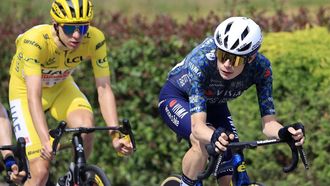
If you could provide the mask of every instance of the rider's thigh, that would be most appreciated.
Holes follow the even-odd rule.
[[[62,82],[61,87],[61,91],[57,96],[49,110],[52,116],[58,121],[65,120],[67,121],[69,127],[78,127],[82,126],[87,127],[91,126],[93,123],[93,119],[92,108],[87,98],[81,91],[71,77],[69,80]]]
[[[231,175],[225,175],[227,176],[223,176],[218,179],[218,181],[219,185],[224,186],[230,186],[231,181],[232,177]]]
[[[25,184],[25,186],[27,186],[46,185],[49,173],[49,168],[50,164],[49,161],[43,159],[39,157],[31,160],[29,160],[30,171],[31,175],[31,179],[28,179]]]

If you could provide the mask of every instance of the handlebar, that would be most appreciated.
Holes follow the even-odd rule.
[[[26,172],[26,177],[22,180],[23,184],[26,180],[31,178],[30,169],[28,161],[26,154],[26,142],[24,138],[25,137],[19,137],[17,140],[17,144],[15,145],[8,145],[0,146],[0,150],[11,150],[14,154],[14,155],[18,160],[20,171],[22,170]]]
[[[124,124],[122,126],[98,127],[94,127],[88,128],[84,127],[72,128],[66,128],[67,123],[65,121],[61,121],[58,126],[58,127],[49,131],[50,136],[54,138],[54,140],[52,146],[53,150],[53,154],[56,155],[57,149],[57,147],[64,133],[68,133],[71,132],[81,135],[79,134],[86,133],[91,133],[95,131],[116,130],[125,135],[129,135],[131,142],[133,146],[133,150],[136,151],[136,145],[133,133],[128,119],[123,119],[122,123]]]
[[[268,140],[255,141],[247,142],[230,142],[227,148],[228,150],[237,151],[245,149],[253,149],[259,146],[269,145],[274,144],[282,143],[286,142],[289,146],[291,151],[292,157],[291,161],[289,165],[283,167],[283,171],[286,173],[293,171],[297,166],[300,154],[300,158],[301,158],[304,165],[305,169],[309,169],[309,167],[306,154],[303,149],[302,146],[295,146],[295,142],[293,140],[288,142],[283,140],[277,139],[272,139]],[[207,168],[201,173],[197,176],[198,180],[202,180],[210,176],[212,173],[217,172],[217,168],[219,167],[222,162],[222,158],[223,154],[221,153],[216,156],[214,156],[210,155],[210,159]],[[211,154],[212,150],[212,146],[209,144],[205,146],[208,153],[209,154]]]

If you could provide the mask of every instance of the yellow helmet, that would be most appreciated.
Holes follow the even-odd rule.
[[[54,0],[53,4],[52,2],[52,7],[50,11],[50,14],[54,20],[58,23],[64,23],[68,24],[73,23],[73,24],[80,23],[88,23],[92,20],[93,16],[93,11],[92,6],[93,8],[91,1],[87,0]]]

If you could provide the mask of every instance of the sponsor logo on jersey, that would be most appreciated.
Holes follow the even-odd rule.
[[[211,50],[208,54],[207,52],[206,55],[205,55],[207,59],[211,61],[215,60],[216,56],[215,54],[215,50]]]
[[[23,42],[26,44],[27,44],[37,47],[40,51],[42,49],[40,45],[36,42],[31,40],[26,39],[25,38]]]
[[[96,60],[96,64],[100,67],[103,68],[107,68],[108,67],[107,63],[108,61],[107,60],[107,56],[104,57],[104,58]]]
[[[179,122],[177,117],[171,113],[167,105],[165,108],[165,111],[167,115],[173,124],[177,126],[179,125]]]
[[[53,58],[50,58],[46,61],[46,65],[49,66],[55,63],[56,61],[54,56]]]
[[[32,62],[36,64],[39,64],[40,63],[39,60],[38,60],[34,58],[27,57],[23,59],[27,62]]]
[[[264,74],[264,78],[268,78],[271,74],[271,73],[270,69],[266,69],[265,73]]]
[[[189,63],[189,67],[192,72],[199,77],[201,76],[201,74],[200,70],[195,64],[191,63]]]
[[[189,77],[188,74],[184,74],[178,79],[178,83],[180,87],[182,87],[186,85],[186,83],[190,82],[189,81]]]
[[[50,79],[50,78],[52,79],[65,78],[69,76],[73,70],[72,69],[58,70],[46,69],[42,69],[42,78],[45,79]]]
[[[27,152],[28,156],[30,156],[34,154],[40,153],[41,151],[41,149],[36,149],[38,150],[31,150]]]
[[[96,45],[96,50],[97,50],[105,44],[105,40],[104,40],[100,42]]]
[[[50,38],[48,34],[44,34],[43,36],[45,40],[51,39]]]
[[[58,83],[63,81],[72,73],[74,69],[57,70],[49,69],[42,69],[42,82],[43,86],[48,87],[50,87]]]
[[[175,100],[173,100],[169,103],[169,107],[173,107],[177,102],[177,100],[173,99]]]
[[[188,114],[188,111],[180,104],[175,99],[171,101],[168,106],[165,107],[166,114],[167,114],[169,118],[172,122],[174,124],[177,126],[179,125],[179,121],[178,118],[182,118],[181,119],[186,115]],[[171,110],[167,107],[169,106],[171,109]]]
[[[29,145],[31,144],[30,136],[24,118],[23,110],[22,108],[21,101],[20,99],[10,100],[10,113],[11,111],[13,129],[16,137],[24,137],[26,141],[26,144]]]
[[[83,62],[83,57],[81,56],[77,56],[72,58],[67,58],[65,62],[65,65],[68,67],[72,66],[81,62],[82,60]]]
[[[188,112],[181,104],[177,103],[172,107],[172,110],[176,116],[182,119],[187,113],[188,115]]]

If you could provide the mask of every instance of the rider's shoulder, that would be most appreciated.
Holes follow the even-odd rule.
[[[257,63],[256,63],[257,65],[262,67],[267,68],[271,66],[271,62],[270,61],[267,57],[262,54],[258,52],[256,57]]]
[[[90,26],[88,32],[89,37],[94,38],[104,38],[104,34],[103,31],[102,31],[98,28],[94,26]]]
[[[39,48],[44,44],[46,40],[50,38],[51,31],[52,25],[42,24],[44,25],[38,25],[31,28],[27,30],[23,33],[17,36],[16,43],[18,45],[27,44],[35,46]],[[21,41],[23,42],[20,42]]]
[[[37,36],[41,38],[44,34],[46,34],[50,33],[51,29],[52,29],[52,25],[44,24],[40,25],[37,25],[32,27],[23,33],[26,36],[33,36],[37,37]]]

